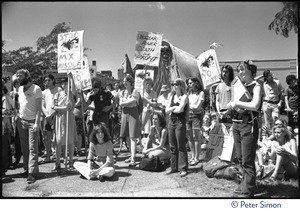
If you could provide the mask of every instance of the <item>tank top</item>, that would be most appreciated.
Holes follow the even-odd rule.
[[[184,118],[185,120],[187,109],[187,105],[188,107],[187,103],[184,108],[184,111],[180,113],[176,113],[172,112],[170,116],[172,117],[176,117],[180,119]],[[175,103],[174,100],[175,93],[172,97],[171,103],[171,107],[174,106],[179,106],[179,102]]]

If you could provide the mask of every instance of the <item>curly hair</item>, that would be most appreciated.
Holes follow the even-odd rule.
[[[296,76],[291,74],[291,75],[286,76],[286,82],[289,86],[293,80],[297,80]]]
[[[107,142],[112,140],[111,136],[110,135],[109,131],[105,123],[102,122],[100,123],[99,124],[94,126],[89,138],[90,142],[96,145],[97,144],[99,144],[99,142],[96,136],[96,134],[100,132],[101,130],[104,134],[104,139],[103,137],[104,142]]]
[[[166,126],[166,120],[162,113],[158,112],[154,111],[156,112],[153,112],[152,119],[155,114],[157,116],[159,121],[159,125],[163,128],[167,127]]]

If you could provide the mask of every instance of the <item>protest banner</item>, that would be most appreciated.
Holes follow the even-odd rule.
[[[138,31],[134,58],[134,64],[136,65],[140,64],[141,65],[154,66],[158,67],[160,58],[161,45],[162,41],[162,34],[158,34],[150,32],[146,32]]]
[[[197,58],[197,62],[200,73],[202,80],[204,88],[204,89],[209,86],[219,82],[221,81],[220,78],[220,73],[221,73],[220,69],[215,50],[214,49],[210,49],[200,54]]]
[[[207,146],[205,160],[209,160],[216,156],[220,156],[218,157],[223,160],[230,161],[233,159],[234,143],[232,132],[232,127],[231,129],[232,124],[216,123],[210,132],[209,137],[208,145]]]
[[[74,32],[70,32],[58,34],[58,73],[68,72],[70,70],[80,69],[82,68],[83,60],[83,32],[85,31],[76,31]]]
[[[86,56],[84,56],[82,69],[80,69],[72,71],[73,76],[75,85],[77,90],[81,90],[86,91],[84,90],[92,89],[91,78],[91,76],[89,67],[88,60]]]
[[[135,82],[134,86],[136,90],[140,93],[142,93],[144,89],[143,83],[146,78],[151,78],[154,82],[154,70],[137,69],[135,72]]]

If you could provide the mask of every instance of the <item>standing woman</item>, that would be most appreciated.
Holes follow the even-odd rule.
[[[199,159],[201,150],[202,139],[201,130],[203,122],[203,118],[204,112],[203,105],[205,97],[201,84],[198,78],[194,77],[187,80],[188,90],[189,90],[188,94],[189,106],[189,120],[187,123],[187,133],[192,156],[190,162],[189,162],[191,166],[197,165],[199,163]]]
[[[248,102],[244,102],[237,100],[232,101],[229,105],[233,110],[233,134],[235,145],[236,153],[242,172],[243,177],[241,182],[238,188],[234,190],[235,193],[240,194],[246,197],[254,197],[254,192],[256,184],[256,177],[255,160],[258,136],[259,129],[258,124],[259,110],[261,106],[262,92],[262,88],[260,84],[254,80],[257,70],[257,66],[251,61],[247,60],[239,64],[237,68],[241,79],[243,82],[245,87],[253,98]]]
[[[55,121],[56,143],[57,143],[56,150],[56,163],[52,170],[55,171],[61,168],[60,163],[60,159],[62,148],[62,146],[66,147],[66,142],[68,143],[69,161],[69,166],[72,170],[73,166],[74,145],[76,129],[75,117],[73,113],[76,97],[71,91],[68,86],[68,82],[63,82],[62,86],[62,90],[55,94],[54,99],[54,106],[51,108],[54,109],[56,113]],[[64,165],[67,166],[67,157],[65,157]],[[72,76],[72,75],[68,77],[68,81]],[[67,117],[67,111],[69,111],[68,118]],[[73,83],[69,86],[75,86]],[[66,135],[68,132],[68,141]],[[68,91],[69,93],[69,100],[68,97]],[[67,120],[68,122],[68,128],[67,125]]]
[[[186,88],[184,79],[178,78],[172,84],[172,91],[169,98],[166,108],[167,117],[170,113],[170,118],[168,123],[169,135],[169,140],[171,156],[171,169],[168,174],[174,173],[180,171],[180,176],[183,177],[187,175],[188,165],[188,159],[186,145],[186,115],[188,111],[188,98],[186,92]]]
[[[126,159],[125,162],[128,163],[130,162],[129,167],[133,167],[137,165],[135,161],[135,160],[137,141],[141,134],[141,127],[140,123],[138,110],[137,105],[139,94],[134,88],[134,80],[132,76],[128,74],[124,79],[123,81],[125,88],[125,90],[121,91],[120,96],[120,102],[119,104],[122,109],[121,125],[120,132],[120,137],[125,138],[129,137],[130,139],[130,148],[131,154],[130,158]]]

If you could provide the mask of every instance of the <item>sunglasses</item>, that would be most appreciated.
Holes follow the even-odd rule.
[[[171,86],[175,86],[176,84],[176,86],[180,85],[176,83],[172,83]]]

